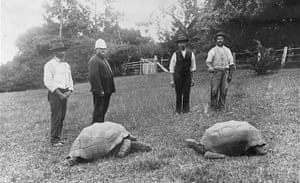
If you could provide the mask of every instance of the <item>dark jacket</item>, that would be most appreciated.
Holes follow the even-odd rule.
[[[101,92],[108,94],[115,92],[115,86],[113,78],[113,74],[111,69],[107,61],[100,57],[96,55],[95,55],[89,60],[88,65],[88,77],[91,87],[90,91],[96,94],[101,94]]]

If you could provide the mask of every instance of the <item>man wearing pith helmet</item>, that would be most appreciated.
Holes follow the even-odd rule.
[[[115,87],[112,70],[106,58],[107,54],[107,47],[105,41],[102,39],[98,39],[95,44],[95,55],[89,60],[88,65],[88,77],[91,87],[90,91],[92,92],[93,96],[93,101],[94,107],[92,123],[99,122],[104,122],[105,115],[109,106],[111,94],[115,92]]]
[[[230,49],[224,45],[224,39],[228,36],[223,32],[218,32],[214,37],[216,42],[216,46],[210,49],[207,56],[206,63],[208,67],[208,70],[211,74],[211,108],[214,110],[219,110],[224,112],[226,111],[225,107],[227,92],[228,84],[231,80],[232,76],[232,71],[234,67],[233,56]]]
[[[70,95],[74,89],[73,87],[73,83],[70,66],[65,60],[65,54],[67,49],[62,42],[56,41],[51,45],[50,52],[54,55],[51,60],[46,63],[44,67],[44,83],[48,90],[48,100],[50,105],[51,115],[51,142],[52,146],[56,147],[63,146],[64,142],[61,138],[63,125],[63,122],[65,118],[67,106],[67,100]]]
[[[179,49],[173,53],[170,62],[169,70],[172,75],[172,78],[171,85],[175,87],[176,99],[176,113],[179,114],[183,112],[184,113],[188,113],[190,110],[189,102],[190,98],[190,89],[193,84],[192,79],[193,81],[193,72],[196,71],[196,65],[195,56],[193,52],[187,49],[187,45],[188,39],[184,36],[179,36],[176,42],[177,42],[178,46]]]

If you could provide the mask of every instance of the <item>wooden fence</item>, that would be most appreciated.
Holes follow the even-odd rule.
[[[126,63],[121,66],[122,70],[128,75],[136,75],[151,74],[163,71],[164,72],[169,72],[168,69],[169,61],[170,60],[166,59],[146,58],[144,59],[139,60],[141,61],[130,62]]]
[[[150,74],[158,72],[168,72],[169,63],[169,59],[146,58],[144,59],[139,60],[141,61],[130,62],[123,64],[121,67],[125,75],[137,75]],[[285,47],[281,49],[275,49],[271,51],[273,56],[280,61],[281,65],[285,68],[287,68],[300,67],[300,47],[293,48],[291,47]],[[252,62],[257,62],[258,57],[257,56],[257,52],[252,54],[256,55],[251,57],[250,57],[244,52],[233,52],[234,59],[235,65],[236,63],[237,68],[246,68],[250,66]],[[205,65],[204,63],[205,71],[206,69]],[[199,69],[196,70],[201,70],[198,66]]]
[[[271,50],[271,53],[274,58],[280,60],[282,67],[288,68],[295,67],[300,67],[300,47],[295,48],[287,47],[283,47],[285,48]],[[257,62],[258,57],[257,56],[257,52],[253,52],[255,56],[249,57],[248,55],[247,57],[248,53],[242,52],[233,52],[233,54],[236,66],[239,68],[243,68],[247,67],[250,63]]]

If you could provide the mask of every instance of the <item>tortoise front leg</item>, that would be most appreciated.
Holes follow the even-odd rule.
[[[226,155],[219,153],[208,151],[206,153],[205,151],[204,157],[208,159],[223,159],[227,156]]]
[[[297,174],[294,182],[296,183],[300,183],[300,168],[298,171],[298,174]]]
[[[70,167],[75,165],[79,163],[79,158],[77,157],[66,157],[68,158],[64,161],[63,165],[65,166],[69,166]]]
[[[131,140],[129,139],[124,139],[122,142],[120,149],[118,151],[116,156],[121,158],[124,157],[129,154],[131,147]]]

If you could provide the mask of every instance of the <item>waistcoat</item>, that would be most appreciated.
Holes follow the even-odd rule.
[[[183,56],[180,50],[178,51],[176,51],[176,58],[175,73],[180,74],[186,74],[190,73],[191,63],[192,52],[191,52],[187,50],[186,49],[185,59]]]

